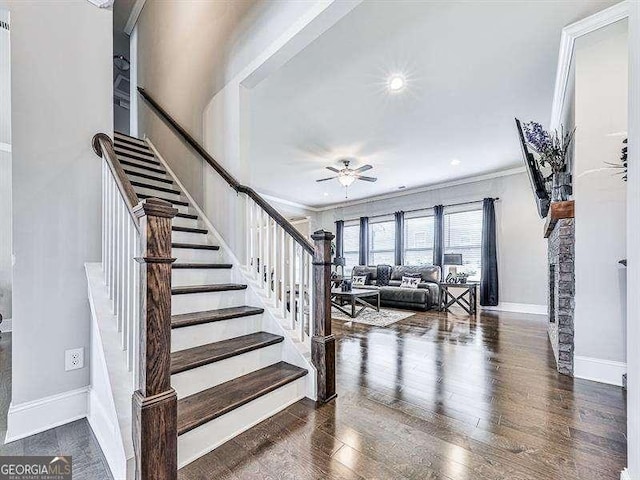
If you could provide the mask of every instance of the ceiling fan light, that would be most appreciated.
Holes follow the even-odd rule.
[[[343,174],[338,177],[338,180],[342,186],[347,187],[351,185],[355,180],[354,176],[350,174]]]

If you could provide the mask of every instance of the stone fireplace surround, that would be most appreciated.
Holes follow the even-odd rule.
[[[549,212],[545,229],[545,236],[548,240],[549,291],[548,304],[549,308],[548,333],[556,361],[558,373],[573,376],[574,368],[574,321],[575,299],[575,244],[574,201],[552,202]]]

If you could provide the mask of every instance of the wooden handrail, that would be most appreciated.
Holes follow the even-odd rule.
[[[138,92],[181,137],[237,192],[246,194],[259,206],[305,250],[312,255],[314,254],[314,247],[310,241],[303,235],[283,216],[274,208],[260,195],[250,187],[241,184],[221,165],[214,159],[196,139],[192,136],[162,107],[142,87],[138,87]]]
[[[138,232],[140,232],[139,222],[134,212],[134,209],[140,201],[115,152],[111,138],[106,133],[96,133],[92,140],[92,144],[94,151],[98,157],[103,157],[112,173],[117,186],[125,201],[129,213]]]

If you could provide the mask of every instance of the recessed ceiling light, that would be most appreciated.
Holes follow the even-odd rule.
[[[388,78],[387,85],[388,90],[393,93],[397,93],[404,89],[406,85],[406,81],[403,75],[399,74],[393,74]]]
[[[454,159],[451,161],[451,165],[454,166],[460,165],[460,163],[461,163],[459,159]]]
[[[328,192],[324,192],[323,194],[324,196],[328,196],[330,194]]]

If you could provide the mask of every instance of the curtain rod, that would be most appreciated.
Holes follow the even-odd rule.
[[[478,203],[482,203],[483,200],[478,200],[476,201],[471,201],[455,203],[453,204],[443,205],[443,207],[452,207],[470,204]],[[408,210],[402,211],[405,213],[411,213],[421,211],[431,210],[436,206],[435,206]],[[393,211],[392,213],[374,215],[366,217],[370,219],[373,218],[385,217],[386,216],[393,215]],[[357,221],[360,217],[357,218],[343,219],[344,222]],[[498,197],[494,197],[493,200],[498,201],[501,199]]]

